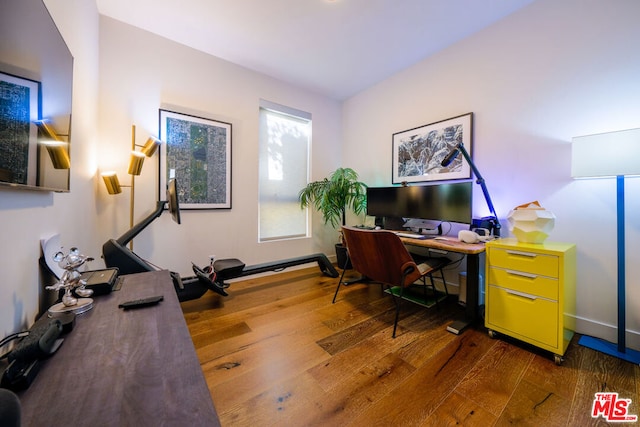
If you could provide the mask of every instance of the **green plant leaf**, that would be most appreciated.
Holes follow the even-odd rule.
[[[329,177],[319,181],[315,181],[310,183],[299,192],[299,199],[301,208],[305,208],[311,206],[322,214],[324,222],[330,224],[334,227],[341,225],[346,225],[346,213],[349,208],[358,216],[366,212],[366,185],[358,180],[358,175],[352,168],[337,168]]]

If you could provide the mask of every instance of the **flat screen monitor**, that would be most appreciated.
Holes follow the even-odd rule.
[[[167,188],[167,199],[168,209],[170,214],[172,218],[177,224],[181,224],[180,213],[179,200],[177,183],[175,178],[169,180]]]
[[[400,187],[368,187],[367,192],[367,215],[379,217],[414,218],[429,220],[470,224],[472,220],[472,188],[473,182],[469,182]]]

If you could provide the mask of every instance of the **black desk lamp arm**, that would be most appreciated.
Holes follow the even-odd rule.
[[[158,201],[155,211],[141,221],[126,232],[116,240],[120,245],[124,246],[128,243],[150,224],[152,222],[162,214],[166,201]]]
[[[499,235],[499,231],[501,227],[489,193],[484,179],[478,170],[468,153],[464,147],[463,143],[459,143],[456,147],[457,150],[461,152],[461,153],[468,163],[472,169],[473,173],[476,177],[476,183],[480,185],[485,199],[491,213],[495,219],[495,227],[498,231],[495,235]]]

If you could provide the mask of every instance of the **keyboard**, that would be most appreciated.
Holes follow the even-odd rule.
[[[425,235],[415,233],[401,232],[396,232],[396,234],[400,237],[418,239],[423,240],[427,238],[427,236]]]

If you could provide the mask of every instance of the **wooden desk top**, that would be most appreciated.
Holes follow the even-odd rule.
[[[60,425],[115,426],[220,426],[219,421],[168,271],[158,271],[124,276],[121,290],[94,298],[94,309],[77,317],[75,328],[67,335],[59,351],[44,362],[40,371],[30,388],[20,393],[23,426]],[[125,301],[163,294],[164,300],[155,306],[124,311],[117,306]]]
[[[423,239],[416,239],[404,237],[400,237],[401,241],[406,245],[411,245],[448,251],[466,254],[479,254],[485,251],[485,243],[474,243],[472,244],[459,241],[457,238],[443,236],[447,240],[431,238]]]

